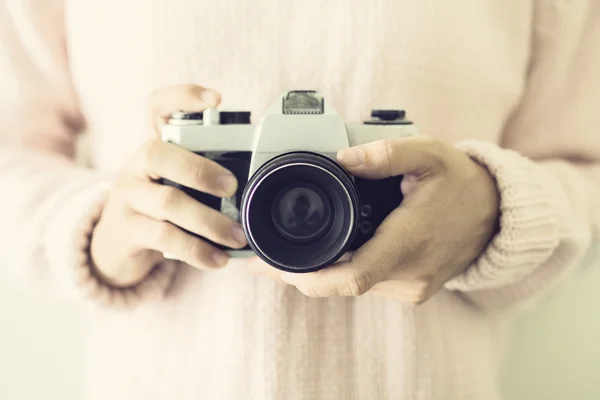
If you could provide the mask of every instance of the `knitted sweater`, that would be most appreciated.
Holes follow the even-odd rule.
[[[191,0],[2,1],[0,8],[0,271],[34,293],[83,305],[86,319],[86,399],[250,400],[498,399],[497,383],[512,309],[542,297],[575,270],[600,232],[600,2],[592,0],[378,1]],[[113,288],[90,273],[88,244],[107,192],[122,163],[151,134],[145,109],[147,96],[154,88],[184,82],[204,84],[221,92],[223,107],[252,110],[255,121],[283,89],[318,88],[348,123],[365,119],[372,108],[404,108],[423,132],[458,146],[488,167],[497,182],[501,198],[501,229],[480,258],[430,300],[417,307],[370,293],[356,298],[308,298],[292,287],[249,272],[241,259],[218,271],[203,272],[170,260],[159,266],[140,285],[125,289]],[[78,140],[88,138],[89,165],[74,162]]]

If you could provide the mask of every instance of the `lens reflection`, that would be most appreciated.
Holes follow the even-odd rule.
[[[331,201],[325,191],[310,182],[294,182],[294,184],[286,187],[279,191],[273,201],[271,214],[274,225],[278,233],[288,241],[298,244],[306,244],[315,242],[322,238],[330,229],[333,218],[331,206]]]

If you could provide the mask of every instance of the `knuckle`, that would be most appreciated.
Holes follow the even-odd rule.
[[[433,248],[435,244],[435,239],[437,234],[436,231],[435,226],[432,226],[431,229],[423,229],[420,231],[419,242],[416,247],[423,250],[434,250]]]
[[[401,236],[405,244],[410,243],[411,255],[422,254],[429,259],[433,251],[437,250],[436,248],[436,235],[438,235],[439,229],[436,223],[424,217],[418,224],[412,225],[410,227],[410,236],[405,235]]]
[[[392,169],[394,154],[394,142],[390,139],[382,139],[380,142],[381,152],[383,159],[384,163],[383,164],[387,174],[392,174]]]
[[[440,140],[429,137],[425,141],[425,153],[428,157],[431,165],[439,169],[445,169],[447,162],[447,146]]]
[[[186,84],[183,86],[179,87],[180,92],[181,90],[181,95],[190,99],[194,99],[195,100],[201,98],[202,94],[205,90],[203,87],[197,85],[191,84]]]
[[[373,285],[373,277],[369,272],[365,270],[361,270],[351,274],[348,280],[347,285],[350,295],[355,296],[361,296],[368,292],[368,291]]]
[[[391,139],[387,138],[385,139],[381,139],[380,144],[385,155],[387,159],[391,159],[391,156],[394,150],[394,141]]]
[[[207,164],[203,158],[201,158],[196,161],[192,163],[190,163],[188,172],[195,180],[199,182],[203,182],[206,178],[207,172]]]
[[[179,201],[180,197],[180,192],[174,187],[166,185],[161,186],[159,197],[159,205],[161,210],[167,210],[171,209],[176,206]]]
[[[190,98],[197,99],[201,93],[201,88],[198,86],[193,84],[189,84],[183,83],[185,84],[176,85],[171,88],[178,96],[185,98]]]
[[[152,234],[153,240],[156,244],[166,244],[170,243],[170,239],[172,238],[172,228],[169,222],[161,222],[155,226],[157,227]]]
[[[195,259],[202,255],[202,247],[200,244],[200,240],[191,238],[185,242],[184,248],[187,254],[191,256]]]
[[[207,260],[207,254],[206,247],[201,239],[195,238],[190,238],[184,246],[184,252],[188,255],[190,260],[195,260],[202,265],[208,265]]]

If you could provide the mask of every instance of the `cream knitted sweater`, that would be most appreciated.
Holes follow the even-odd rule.
[[[272,0],[89,0],[67,1],[6,1],[0,2],[0,270],[40,295],[59,296],[84,305],[87,324],[86,381],[87,399],[249,400],[497,399],[497,377],[504,349],[509,311],[548,292],[578,266],[600,231],[600,2],[594,0],[424,1]],[[125,158],[148,137],[144,99],[156,87],[183,82],[199,83],[220,91],[224,107],[250,109],[257,119],[278,93],[289,88],[319,88],[348,122],[365,118],[372,107],[404,107],[423,132],[456,144],[489,167],[501,191],[501,230],[480,259],[430,301],[418,307],[367,294],[358,298],[309,299],[295,289],[251,274],[240,260],[217,272],[204,272],[166,262],[136,288],[118,291],[90,274],[87,255],[90,234],[108,187]],[[90,138],[91,168],[76,166],[72,159],[79,131]]]

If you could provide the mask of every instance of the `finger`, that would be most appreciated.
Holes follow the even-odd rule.
[[[361,177],[371,179],[381,179],[393,176],[412,174],[418,177],[422,177],[427,174],[439,172],[444,166],[446,157],[447,146],[438,140],[423,136],[415,136],[398,139],[385,139],[372,142],[340,151],[337,155],[338,162],[352,174]]]
[[[373,285],[382,280],[386,274],[385,265],[377,265],[373,268],[366,265],[359,265],[355,263],[349,263],[354,257],[354,253],[346,253],[339,261],[332,265],[315,272],[304,274],[281,272],[281,279],[285,282],[295,286],[303,293],[308,296],[313,297],[350,296],[361,296],[371,289]]]
[[[426,301],[430,298],[442,288],[444,284],[449,278],[443,274],[428,274],[427,271],[430,271],[429,265],[411,265],[411,268],[401,269],[395,269],[385,280],[374,285],[370,292],[385,296],[399,299],[403,301],[415,304],[420,304]],[[414,272],[420,272],[417,276]]]
[[[172,181],[187,187],[219,197],[228,197],[234,195],[237,189],[237,181],[234,175],[228,170],[212,160],[202,157],[178,146],[158,140],[149,140],[132,159],[128,168],[133,174],[143,179],[155,180],[162,178]]]
[[[418,257],[433,231],[426,216],[428,210],[416,207],[401,207],[394,210],[380,225],[372,238],[355,251],[348,263],[356,268],[360,268],[368,270],[376,270],[387,279],[391,274],[406,279],[412,279],[414,272],[411,268],[405,270],[401,268],[404,264],[408,267],[419,263]],[[381,279],[373,283],[378,283]]]
[[[207,108],[217,106],[221,100],[220,94],[214,90],[193,84],[179,84],[160,88],[149,94],[147,106],[149,115],[154,126],[154,133],[156,137],[159,133],[160,127],[167,122],[168,118],[173,112],[182,110],[191,112],[195,111],[200,112]]]
[[[430,298],[432,294],[431,287],[420,281],[406,281],[388,280],[376,284],[369,292],[375,294],[388,298],[395,299],[406,303],[417,304],[421,304]]]
[[[373,286],[377,279],[382,279],[383,275],[374,270],[359,268],[356,265],[346,262],[337,263],[315,272],[305,274],[291,273],[285,272],[281,273],[281,279],[285,282],[294,286],[304,294],[311,297],[353,296],[359,296],[364,294]]]
[[[397,209],[382,223],[371,240],[367,242],[353,253],[350,260],[333,265],[310,274],[296,274],[284,273],[281,277],[284,281],[295,286],[306,295],[313,297],[344,296],[359,296],[365,294],[376,284],[384,280],[394,268],[398,266],[418,248],[416,241],[409,233],[416,217],[402,209]],[[397,226],[403,227],[402,231],[398,231]]]
[[[276,279],[281,279],[282,271],[278,269],[273,267],[258,257],[253,257],[248,260],[248,268],[253,272],[262,275],[270,277]],[[352,253],[349,252],[344,254],[338,261],[339,262],[345,261],[350,259]]]
[[[131,217],[133,220],[133,225],[132,234],[134,243],[143,248],[170,254],[174,256],[175,258],[199,269],[213,269],[222,267],[226,265],[229,258],[226,253],[210,245],[204,241],[185,232],[169,222],[155,220],[149,217],[139,214],[135,214]]]
[[[248,268],[254,273],[268,277],[278,280],[281,278],[282,271],[275,268],[268,264],[258,257],[257,256],[249,259],[248,262]]]
[[[246,238],[240,225],[229,217],[201,203],[175,187],[137,180],[132,180],[126,187],[124,195],[128,206],[138,213],[146,215],[156,220],[167,221],[186,230],[219,244],[233,248],[240,248],[246,246]]]

